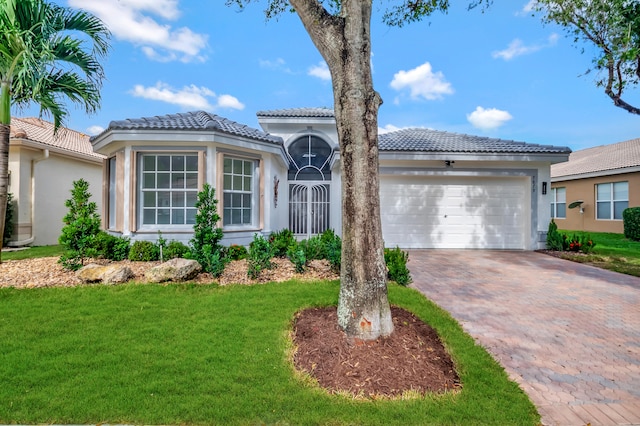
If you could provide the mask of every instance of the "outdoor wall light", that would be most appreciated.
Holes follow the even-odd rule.
[[[444,163],[445,163],[445,167],[452,167],[452,164],[456,162],[455,161],[447,160],[445,160]]]
[[[542,194],[545,195],[547,194],[547,183],[548,182],[544,181],[542,183]]]

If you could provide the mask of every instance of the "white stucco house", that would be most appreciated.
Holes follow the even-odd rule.
[[[164,238],[187,241],[191,238],[197,192],[206,181],[215,187],[226,244],[248,244],[257,232],[267,234],[288,227],[301,239],[331,228],[341,233],[341,192],[340,153],[333,110],[325,108],[297,108],[257,112],[261,131],[203,111],[110,122],[105,132],[91,139],[94,151],[107,157],[104,178],[104,223],[109,231],[136,239],[155,239],[160,230]],[[475,248],[533,250],[543,247],[550,218],[548,193],[550,178],[550,165],[567,160],[571,149],[422,129],[406,129],[379,135],[380,158],[381,210],[385,246],[407,248]]]
[[[14,231],[8,246],[41,245],[50,245],[57,244],[63,225],[63,218],[68,212],[64,202],[70,198],[74,180],[82,178],[88,182],[95,202],[101,211],[102,173],[104,157],[93,151],[88,135],[66,128],[60,128],[55,135],[53,123],[35,117],[25,118],[12,117],[11,122],[9,153],[9,192],[13,194],[15,204]]]

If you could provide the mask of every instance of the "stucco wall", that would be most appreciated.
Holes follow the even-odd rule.
[[[552,183],[552,188],[566,188],[566,195],[567,207],[573,202],[579,200],[585,201],[582,205],[585,212],[581,214],[579,208],[569,209],[568,207],[565,219],[556,218],[555,221],[559,228],[565,230],[575,230],[595,232],[623,233],[623,220],[596,220],[595,184],[625,181],[629,181],[629,207],[636,207],[640,206],[640,173],[630,173],[628,174],[623,174],[564,181],[557,181]]]

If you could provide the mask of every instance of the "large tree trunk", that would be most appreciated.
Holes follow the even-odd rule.
[[[378,166],[378,109],[382,102],[378,93],[374,90],[371,69],[370,23],[372,6],[370,0],[342,0],[342,12],[338,17],[329,15],[316,0],[290,0],[328,65],[332,75],[335,111],[340,148],[340,160],[342,179],[342,261],[338,319],[339,324],[349,337],[366,340],[371,340],[393,333],[393,326],[387,294],[387,283],[380,213]]]
[[[8,194],[8,164],[10,133],[10,84],[2,80],[0,90],[0,264],[1,262],[1,250],[3,245],[5,220]]]

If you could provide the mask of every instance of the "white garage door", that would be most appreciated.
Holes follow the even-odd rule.
[[[438,177],[410,176],[381,176],[381,213],[385,246],[407,248],[475,248],[498,249],[524,249],[527,244],[530,208],[530,199],[527,178]]]

